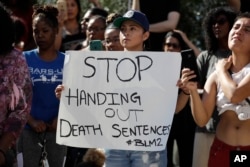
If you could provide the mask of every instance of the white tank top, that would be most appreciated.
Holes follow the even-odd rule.
[[[221,88],[220,84],[218,82],[217,89],[217,109],[220,115],[226,111],[227,110],[231,110],[236,112],[240,120],[242,120],[243,120],[243,118],[241,119],[242,115],[245,111],[248,111],[250,114],[250,106],[246,100],[243,100],[242,102],[235,104],[230,103],[230,101],[226,98],[224,93]],[[233,80],[238,84],[244,77],[250,73],[250,62],[249,64],[245,66],[242,70],[236,73],[232,74],[231,75]],[[250,97],[247,98],[250,99]]]

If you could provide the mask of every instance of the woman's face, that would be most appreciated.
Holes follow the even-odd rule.
[[[149,32],[144,32],[144,30],[140,25],[133,21],[127,20],[122,23],[120,30],[120,41],[121,45],[126,49],[124,50],[133,51],[142,51],[143,49],[143,45],[144,41],[148,39],[149,35]]]
[[[226,16],[224,15],[220,15],[216,18],[215,19],[212,24],[212,29],[214,34],[217,39],[221,39],[229,37],[228,36],[228,34],[230,30],[230,25],[228,20]]]
[[[80,25],[81,23],[81,28],[83,33],[86,33],[87,26],[90,19],[93,15],[92,15],[90,10],[88,10],[82,18],[81,22]]]
[[[123,51],[124,49],[121,44],[120,41],[119,36],[120,30],[118,29],[107,29],[105,30],[104,39],[104,45],[106,49],[106,50],[111,51]]]
[[[233,51],[237,51],[250,53],[250,49],[249,45],[250,41],[250,18],[239,18],[234,24],[232,28],[229,33],[228,42],[229,48]]]
[[[181,50],[180,44],[177,38],[170,36],[165,39],[164,47],[164,51],[167,52],[180,52]]]
[[[58,33],[56,28],[54,28],[48,24],[47,20],[38,16],[33,19],[32,27],[33,29],[33,36],[36,43],[39,49],[46,50],[50,48],[52,46],[54,46],[56,35]]]
[[[92,16],[92,19],[90,19],[88,24],[86,34],[88,39],[91,40],[104,40],[104,33],[106,26],[105,22],[104,22],[99,18],[93,18]]]
[[[77,19],[77,16],[79,12],[77,4],[75,0],[66,0],[67,2],[67,15],[68,19]]]

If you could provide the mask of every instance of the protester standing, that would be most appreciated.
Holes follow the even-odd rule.
[[[149,31],[149,23],[145,14],[141,12],[134,10],[129,10],[121,17],[115,19],[113,23],[115,26],[120,28],[120,44],[124,47],[124,51],[143,51],[145,50],[144,46],[144,42],[148,39],[150,34]],[[106,161],[106,167],[115,167],[119,166],[134,167],[149,167],[154,165],[160,167],[166,167],[167,163],[166,154],[166,150],[158,151],[141,151],[123,150],[105,149]]]
[[[9,11],[1,2],[0,5],[0,20],[4,23],[0,27],[0,78],[1,82],[0,87],[0,166],[12,167],[16,162],[16,143],[19,136],[23,129],[23,128],[27,121],[31,106],[32,90],[32,86],[29,73],[27,64],[23,55],[21,51],[14,48],[13,45],[15,41],[15,33],[14,24]]]
[[[57,119],[59,108],[59,102],[53,93],[56,86],[62,82],[62,72],[64,61],[64,54],[58,51],[55,46],[55,40],[58,33],[58,23],[57,19],[58,11],[55,7],[47,5],[45,6],[40,6],[36,7],[32,16],[33,20],[32,26],[33,28],[33,34],[37,47],[36,49],[24,52],[24,54],[28,64],[33,85],[33,94],[31,112],[28,118],[28,121],[20,139],[18,143],[18,152],[23,155],[23,162],[25,167],[32,167],[40,165],[45,165],[44,162],[48,162],[50,167],[56,167],[63,166],[66,154],[66,146],[56,144],[56,137]]]

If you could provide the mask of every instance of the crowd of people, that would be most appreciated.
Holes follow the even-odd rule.
[[[82,14],[80,0],[57,0],[65,3],[66,12],[55,4],[35,5],[30,1],[12,0],[14,1],[0,0],[0,19],[6,24],[0,25],[0,107],[0,166],[11,167],[26,167],[45,166],[57,167],[61,166],[70,167],[124,167],[149,167],[153,166],[164,167],[230,167],[230,151],[239,150],[250,151],[249,119],[250,115],[250,97],[249,77],[250,50],[248,46],[250,41],[250,16],[245,0],[228,0],[228,5],[210,9],[203,19],[202,27],[204,35],[205,50],[198,48],[178,26],[181,15],[180,6],[180,0],[154,2],[142,0],[132,0],[132,5],[125,14],[106,11],[98,0],[88,0],[94,5]],[[56,144],[56,138],[57,120],[61,93],[64,89],[62,82],[65,51],[72,50],[92,51],[91,41],[98,41],[102,44],[101,51],[122,51],[126,52],[137,51],[172,52],[181,52],[188,49],[193,51],[197,62],[198,74],[187,68],[182,68],[180,78],[177,82],[178,90],[178,96],[170,133],[166,145],[166,149],[159,151],[140,151],[130,150],[87,148],[77,148]],[[199,80],[195,82],[192,79],[198,76]]]

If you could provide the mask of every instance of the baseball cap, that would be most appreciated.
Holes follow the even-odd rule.
[[[120,17],[114,20],[113,24],[117,27],[121,27],[121,26],[124,21],[130,20],[135,22],[139,24],[145,31],[149,31],[149,23],[147,18],[145,14],[139,11],[135,10],[130,10],[126,12],[123,16],[124,17]]]

